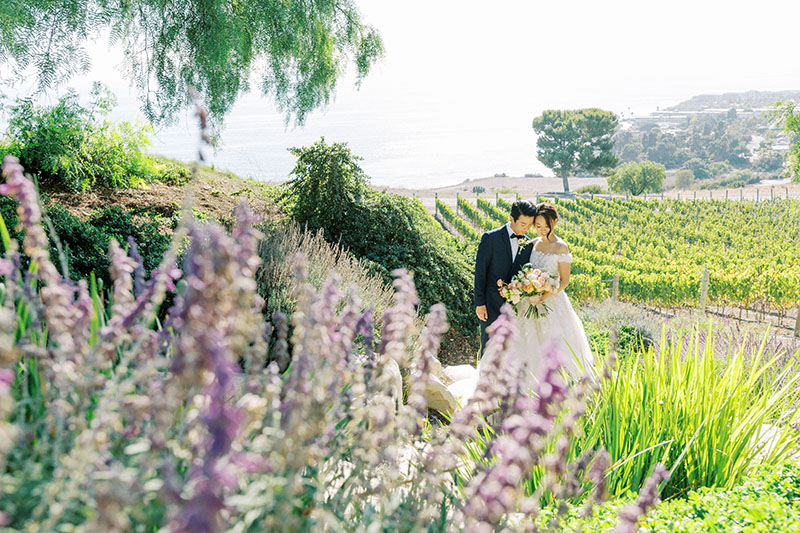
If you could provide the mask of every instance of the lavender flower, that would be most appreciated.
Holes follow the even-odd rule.
[[[381,358],[388,357],[394,359],[401,368],[407,366],[408,355],[406,351],[406,341],[412,334],[414,317],[416,313],[415,307],[419,301],[411,276],[405,269],[399,269],[392,272],[395,277],[393,284],[396,291],[395,298],[395,305],[385,311],[383,318],[383,325],[381,342],[379,353]]]
[[[421,334],[419,350],[411,373],[410,384],[410,390],[408,396],[407,425],[406,430],[412,435],[419,435],[421,427],[421,422],[427,414],[427,388],[430,377],[432,361],[438,351],[442,335],[447,331],[446,310],[443,304],[435,304],[432,308],[425,328]]]
[[[636,501],[626,506],[620,511],[616,528],[617,533],[635,533],[637,530],[636,525],[639,519],[646,514],[648,510],[658,504],[660,500],[659,495],[659,485],[664,481],[669,481],[670,474],[662,464],[659,463],[655,466],[652,474],[640,491]]]

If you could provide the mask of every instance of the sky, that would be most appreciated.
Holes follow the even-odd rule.
[[[483,142],[489,151],[491,140],[476,138],[497,132],[498,143],[508,147],[509,153],[485,154],[489,160],[515,159],[513,152],[536,144],[530,121],[544,109],[599,107],[621,114],[645,114],[700,94],[756,90],[800,89],[800,71],[796,33],[800,12],[800,2],[777,0],[750,2],[693,0],[654,1],[509,1],[489,2],[438,0],[391,2],[384,0],[356,0],[365,21],[380,30],[387,52],[358,90],[351,85],[352,76],[345,75],[332,105],[311,115],[303,129],[271,127],[263,131],[280,150],[326,133],[351,131],[336,128],[365,110],[381,119],[395,145],[413,133],[407,116],[418,111],[431,131],[440,131],[440,137],[464,137],[459,143],[471,152]],[[92,47],[93,71],[70,84],[86,94],[93,80],[101,79],[116,92],[121,102],[118,118],[130,119],[137,107],[136,95],[119,70],[121,52],[102,39]],[[254,108],[262,109],[271,122],[281,122],[268,98],[250,94],[234,110],[228,123],[235,126],[223,133],[224,152],[238,142],[235,123],[248,117]],[[389,148],[355,140],[354,144],[367,153],[388,153]],[[517,166],[536,168],[534,148]],[[193,126],[189,112],[180,118],[185,131]],[[470,155],[453,148],[453,164]],[[484,172],[480,165],[466,166],[464,172]],[[415,168],[424,173],[426,161],[421,160]],[[164,132],[167,142],[174,142],[168,130]],[[397,157],[420,149],[410,148]]]

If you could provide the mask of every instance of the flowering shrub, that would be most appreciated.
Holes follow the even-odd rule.
[[[311,530],[384,531],[532,529],[540,501],[548,495],[559,507],[593,485],[588,504],[602,496],[607,454],[589,451],[573,462],[569,453],[593,385],[584,381],[570,388],[558,372],[560,353],[547,352],[546,369],[531,394],[521,387],[520,370],[506,356],[515,339],[509,306],[495,323],[474,399],[457,412],[446,430],[426,423],[426,388],[441,337],[448,327],[443,305],[434,304],[412,351],[418,297],[409,273],[394,271],[395,301],[385,310],[380,345],[374,346],[371,309],[364,310],[355,290],[344,294],[335,275],[317,292],[307,280],[303,261],[295,261],[298,279],[290,340],[284,319],[263,323],[256,287],[259,236],[247,207],[238,208],[238,223],[230,235],[216,225],[184,220],[175,231],[175,238],[148,282],[143,281],[138,260],[112,240],[109,252],[113,285],[108,303],[85,283],[63,279],[51,262],[35,190],[14,158],[5,158],[1,192],[17,199],[24,232],[23,250],[32,265],[23,273],[15,244],[0,225],[7,254],[0,262],[3,287],[0,302],[0,464],[6,464],[0,472],[0,524],[27,530],[138,531],[300,531]],[[406,403],[391,386],[390,361],[413,369]],[[155,314],[168,289],[178,293],[162,328]],[[527,496],[523,482],[533,468],[541,468],[540,492]],[[292,364],[285,374],[278,369],[290,341],[293,346]],[[189,237],[182,270],[176,268],[176,248]],[[627,512],[621,524],[629,524],[655,495],[647,494],[635,513]],[[483,451],[479,461],[469,455],[479,441]],[[278,330],[278,342],[268,346],[272,328]]]

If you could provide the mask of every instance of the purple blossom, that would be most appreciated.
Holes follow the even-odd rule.
[[[411,275],[404,269],[398,269],[392,272],[395,277],[393,284],[395,291],[395,304],[384,312],[383,319],[383,327],[381,333],[381,344],[379,350],[380,358],[389,357],[395,360],[401,367],[405,367],[407,362],[406,341],[411,335],[413,328],[413,323],[419,301]]]
[[[421,335],[419,343],[420,345],[414,366],[411,373],[410,388],[407,401],[408,407],[407,431],[413,435],[419,435],[421,427],[421,422],[427,414],[427,388],[431,373],[432,362],[438,352],[442,335],[447,331],[446,310],[443,304],[434,304],[431,309],[426,325]]]
[[[636,525],[639,519],[646,514],[648,510],[658,504],[660,500],[659,495],[660,490],[659,485],[663,482],[669,480],[670,474],[662,464],[658,462],[655,466],[652,474],[640,491],[636,501],[629,504],[622,509],[618,515],[618,520],[616,528],[617,533],[635,533],[637,530]]]

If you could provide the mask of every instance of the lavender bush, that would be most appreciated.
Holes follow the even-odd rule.
[[[557,506],[594,485],[590,499],[601,496],[607,454],[589,451],[573,462],[568,452],[594,385],[582,381],[571,387],[560,376],[558,353],[549,353],[546,372],[533,392],[519,388],[518,370],[506,356],[515,336],[507,307],[496,323],[475,397],[445,427],[431,426],[426,420],[426,385],[447,323],[444,306],[434,304],[421,332],[415,326],[418,300],[410,275],[396,270],[393,301],[383,315],[380,343],[374,339],[372,311],[361,302],[355,287],[344,293],[335,275],[317,291],[308,281],[303,259],[293,259],[297,278],[291,340],[285,319],[277,315],[274,325],[262,321],[255,278],[259,266],[258,235],[246,206],[238,209],[239,222],[230,236],[216,225],[182,220],[172,246],[148,281],[142,278],[134,245],[126,251],[115,241],[110,248],[112,287],[107,303],[93,286],[63,278],[51,262],[34,187],[14,158],[5,158],[1,192],[16,199],[26,234],[23,252],[31,258],[31,268],[21,272],[18,251],[8,242],[0,267],[3,282],[0,313],[0,522],[12,530],[37,531],[418,531],[534,529],[534,518],[546,492]],[[390,360],[411,369],[407,402],[397,397],[391,385]],[[542,470],[541,492],[528,496],[523,484],[535,467]],[[157,320],[157,310],[170,289],[178,293],[163,325]],[[182,270],[176,267],[176,248],[189,238]],[[291,366],[282,373],[289,344],[294,348]],[[279,340],[269,346],[273,327]]]

